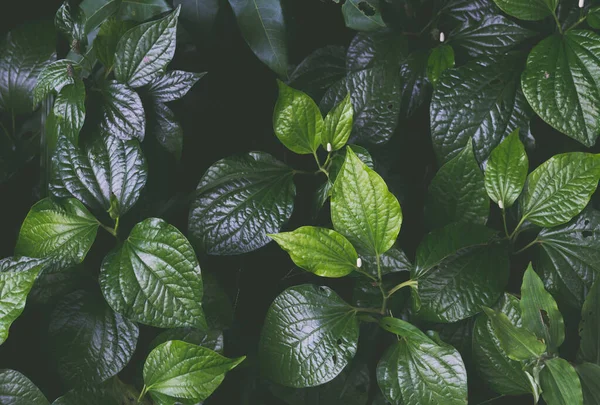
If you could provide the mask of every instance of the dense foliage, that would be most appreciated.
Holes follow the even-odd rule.
[[[600,158],[595,145],[600,129],[600,3],[588,0],[363,0],[328,1],[246,0],[65,0],[30,10],[23,5],[9,22],[0,49],[0,215],[3,239],[0,264],[0,405],[98,404],[399,405],[542,403],[549,405],[597,405],[600,399],[600,213],[596,208]]]

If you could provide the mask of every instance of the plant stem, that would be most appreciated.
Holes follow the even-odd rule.
[[[505,234],[507,238],[510,238],[507,226],[506,219],[506,215],[505,210],[503,207],[501,210],[502,215],[503,223]]]
[[[388,296],[386,295],[382,285],[382,276],[380,260],[380,256],[376,251],[376,260],[378,276],[378,285],[382,295],[382,304],[380,312],[384,316],[385,312],[387,306],[387,302]]]
[[[515,252],[514,253],[515,255],[519,254],[523,252],[534,245],[540,242],[538,241],[540,240],[536,239],[534,240],[522,248]]]
[[[558,30],[560,34],[563,34],[563,31],[560,23],[557,17],[556,12],[553,12],[552,14],[557,26]]]
[[[505,397],[505,395],[502,395],[495,397],[484,401],[476,405],[481,405],[488,404],[498,399]]]
[[[99,221],[98,220],[98,224],[104,229],[108,232],[115,237],[117,237],[117,233],[115,228],[112,228],[107,226]]]
[[[319,169],[318,171],[323,172],[329,179],[329,172],[321,165],[318,157],[316,151],[313,151],[313,155],[315,160],[317,164]],[[328,157],[329,159],[329,154]]]
[[[418,286],[418,281],[416,280],[408,280],[404,282],[399,284],[390,290],[387,295],[388,298],[392,296],[394,293],[403,288],[408,286],[412,287],[414,286]]]
[[[374,282],[378,282],[377,278],[376,278],[364,271],[357,267],[356,270],[359,273],[365,276]]]
[[[147,392],[147,390],[148,390],[146,385],[145,384],[137,400],[137,402],[139,405]]]
[[[511,234],[509,235],[509,239],[512,240],[513,240],[518,233],[517,232],[520,228],[524,221],[525,221],[526,217],[525,216],[521,218],[521,219]]]
[[[115,221],[114,231],[114,235],[117,236],[118,232],[119,225],[120,219],[120,218],[118,215]]]

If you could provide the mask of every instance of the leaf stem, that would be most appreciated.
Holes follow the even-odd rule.
[[[509,236],[509,239],[512,240],[518,235],[517,231],[519,230],[526,218],[527,217],[523,216],[513,231]]]
[[[361,270],[360,268],[356,267],[356,271],[361,274],[365,276],[374,282],[378,282],[377,278],[374,277],[365,271]]]
[[[329,179],[329,172],[321,165],[316,151],[313,151],[313,155],[315,160],[317,164],[319,169],[318,172],[323,172]],[[328,156],[327,160],[329,160],[329,153]],[[327,164],[327,161],[326,162]]]
[[[567,32],[576,27],[586,20],[588,16],[586,13],[585,15],[581,15],[579,19],[575,23],[565,30],[565,32]]]
[[[507,238],[510,238],[507,226],[506,217],[505,209],[503,208],[502,207],[501,211],[503,222],[503,223],[505,234]]]
[[[114,228],[112,228],[106,225],[99,221],[98,220],[98,224],[104,229],[108,232],[115,237],[117,237],[116,227]]]
[[[552,14],[557,26],[558,30],[560,34],[563,34],[563,32],[562,28],[555,11],[554,10]]]
[[[148,390],[148,388],[145,384],[137,400],[137,402],[139,405],[146,394]]]
[[[404,282],[399,284],[390,290],[387,295],[388,298],[392,296],[394,293],[403,288],[408,286],[411,287],[417,287],[418,285],[418,280],[408,280]]]
[[[539,241],[538,239],[534,239],[534,240],[522,248],[515,252],[514,253],[515,255],[519,254],[523,252],[534,245],[538,243],[539,243]]]
[[[376,260],[377,268],[378,280],[378,284],[380,291],[382,295],[382,305],[380,311],[381,315],[385,314],[385,309],[386,311],[388,297],[385,292],[382,285],[382,273],[381,268],[380,257],[379,253],[376,252]]]

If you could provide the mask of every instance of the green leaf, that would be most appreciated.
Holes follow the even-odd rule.
[[[572,30],[563,35],[555,34],[545,39],[535,46],[528,56],[526,68],[522,75],[523,92],[534,111],[546,122],[561,132],[589,147],[593,146],[600,131],[600,91],[597,86],[600,81],[600,57],[597,56],[600,51],[600,36],[590,31]]]
[[[180,341],[169,341],[155,348],[148,356],[144,365],[143,375],[145,385],[153,398],[156,393],[176,398],[202,401],[209,397],[212,393],[222,382],[226,373],[234,368],[244,360],[246,356],[235,359],[228,359],[209,349]]]
[[[103,99],[101,129],[124,140],[129,140],[137,137],[141,142],[144,138],[146,122],[145,114],[141,100],[138,94],[126,85],[118,83],[115,81],[107,81],[102,89]]]
[[[600,213],[591,207],[587,207],[582,213],[567,224],[551,228],[543,228],[537,238],[540,247],[534,264],[545,284],[546,289],[559,300],[575,308],[580,308],[583,304],[586,295],[600,271]]]
[[[345,23],[348,28],[360,31],[372,31],[381,29],[386,27],[381,15],[379,0],[346,0],[342,7],[342,11]]]
[[[227,255],[245,253],[259,248],[272,241],[266,234],[279,232],[292,214],[296,192],[291,169],[265,152],[253,152],[246,155],[231,157],[220,160],[208,169],[198,185],[195,198],[192,204],[189,217],[189,233],[193,243],[208,254]]]
[[[70,84],[75,84],[76,80],[80,80],[77,77],[78,72],[81,71],[81,66],[69,60],[58,60],[46,66],[38,76],[34,91],[33,103],[34,107],[49,95],[53,91],[60,92],[63,87]]]
[[[171,10],[171,7],[166,0],[122,0],[118,14],[124,19],[140,22],[148,20],[160,14]]]
[[[429,103],[432,87],[427,77],[427,69],[429,54],[426,50],[418,50],[413,52],[407,57],[404,60],[400,67],[400,80],[401,84],[400,95],[400,103],[399,112],[403,118],[407,118],[411,116],[425,103]]]
[[[15,257],[0,260],[0,345],[5,342],[9,335],[9,330],[11,325],[21,314],[25,307],[27,297],[37,277],[44,267],[46,263],[44,260],[28,258],[29,257]],[[0,387],[0,398],[2,398],[2,391]]]
[[[524,361],[539,358],[546,350],[546,345],[542,342],[532,333],[523,327],[518,327],[514,325],[504,313],[487,307],[483,307],[484,311],[490,320],[494,334],[499,341],[502,348],[509,358],[516,361]]]
[[[377,367],[377,378],[379,386],[387,399],[393,404],[412,405],[437,405],[441,403],[451,405],[466,405],[468,396],[467,387],[467,373],[461,357],[456,349],[448,345],[438,345],[428,338],[415,340],[412,336],[406,336],[395,343],[385,352]]]
[[[79,289],[65,297],[55,307],[50,318],[49,337],[52,354],[56,360],[58,374],[67,385],[74,386],[100,383],[114,376],[124,368],[131,359],[135,350],[139,333],[137,325],[111,310],[103,299]]]
[[[558,0],[532,0],[528,1],[514,0],[493,0],[499,8],[506,13],[514,17],[524,20],[529,20],[534,21],[543,19],[550,16],[554,13],[558,3]]]
[[[600,6],[596,6],[591,8],[588,12],[586,20],[589,26],[595,29],[599,29],[600,27]]]
[[[600,365],[600,283],[596,281],[588,294],[584,302],[581,312],[581,319],[579,329],[579,333],[581,338],[578,355],[578,360],[593,363]]]
[[[500,14],[491,14],[473,22],[468,20],[449,33],[449,40],[455,47],[464,49],[470,56],[475,57],[486,55],[502,55],[529,38],[536,35],[536,32],[530,30],[522,27],[518,24]]]
[[[243,37],[256,56],[273,71],[283,78],[287,77],[288,69],[288,54],[286,40],[286,29],[282,7],[280,0],[228,0],[234,12],[239,27]]]
[[[581,152],[574,152],[556,155],[540,165],[528,176],[524,192],[521,196],[520,203],[522,214],[522,221],[526,219],[536,225],[544,227],[552,227],[568,222],[585,208],[597,187],[600,176],[600,156]]]
[[[162,146],[179,161],[181,157],[183,146],[183,129],[177,120],[172,110],[164,104],[159,102],[152,102],[152,111],[148,118],[147,128],[150,135],[154,136],[160,145]]]
[[[194,27],[198,29],[204,35],[209,36],[214,35],[215,31],[214,27],[217,17],[224,6],[222,2],[218,0],[174,0],[172,5],[176,6],[181,5],[182,9],[181,10],[180,19],[193,23]]]
[[[346,155],[344,163],[335,181],[332,192],[331,205],[331,215],[334,228],[348,239],[360,253],[368,255],[378,255],[384,253],[392,247],[398,235],[402,222],[402,213],[400,205],[396,198],[389,190],[383,179],[377,173],[362,162],[350,148],[346,148]]]
[[[393,273],[400,272],[410,272],[413,267],[412,263],[409,260],[404,252],[393,247],[381,255],[380,256],[380,267],[382,276]],[[376,264],[377,262],[375,256],[363,256],[362,258],[363,270],[376,278],[378,273]]]
[[[95,240],[99,224],[95,217],[88,211],[82,203],[75,199],[54,200],[47,197],[33,205],[23,223],[20,230],[15,250],[15,255],[39,258],[49,258],[58,267],[63,269],[82,262]]]
[[[522,57],[518,54],[508,54],[501,56],[488,56],[474,60],[456,69],[448,69],[442,75],[433,93],[430,109],[430,119],[432,143],[439,162],[446,162],[456,156],[468,141],[469,137],[473,139],[473,146],[478,162],[483,162],[503,138],[518,128],[521,134],[527,134],[532,111],[522,93],[519,78]]]
[[[139,87],[147,84],[162,74],[173,57],[176,45],[176,30],[180,7],[161,19],[136,26],[125,33],[119,41],[115,52],[114,69],[115,77],[119,82],[134,87]]]
[[[146,91],[155,101],[163,103],[176,100],[182,98],[197,82],[199,80],[206,75],[206,72],[198,73],[188,72],[177,70],[167,72],[163,75],[158,77],[148,84]]]
[[[576,366],[576,370],[579,375],[583,393],[583,405],[594,405],[600,403],[600,365],[589,363],[584,363]]]
[[[273,115],[273,125],[275,133],[278,138],[287,148],[296,153],[301,154],[311,154],[315,153],[321,142],[321,137],[324,130],[324,122],[318,107],[310,97],[301,91],[293,89],[282,82],[278,80],[279,94]]]
[[[204,289],[203,304],[209,328],[214,329],[227,329],[232,326],[234,318],[234,309],[230,300],[227,294],[216,278],[208,273],[203,273],[203,279]]]
[[[303,226],[294,231],[268,235],[278,243],[281,248],[287,251],[296,265],[319,276],[335,278],[346,276],[356,269],[358,256],[354,248],[344,236],[330,229],[317,227]]]
[[[116,376],[101,384],[97,385],[88,385],[71,390],[56,400],[52,405],[79,405],[83,404],[90,405],[106,405],[129,404],[136,404],[140,394],[136,389],[121,382]],[[140,401],[139,405],[152,405],[147,401]]]
[[[565,338],[565,327],[562,315],[554,299],[545,289],[542,281],[529,264],[523,278],[523,282],[521,288],[521,298],[520,305],[521,309],[523,326],[545,342],[549,351],[556,351],[563,342]]]
[[[207,348],[221,354],[223,353],[223,332],[218,330],[204,330],[188,327],[168,329],[158,335],[150,344],[150,350],[151,350],[168,341],[177,340]]]
[[[352,130],[353,116],[353,108],[350,99],[350,93],[336,107],[327,114],[324,121],[324,130],[322,134],[321,141],[322,146],[328,151],[328,145],[331,145],[331,151],[335,151],[341,149],[347,142],[350,136]]]
[[[53,108],[54,114],[61,128],[61,132],[74,142],[78,140],[80,130],[83,126],[85,118],[85,99],[86,95],[84,82],[78,80],[74,84],[70,84],[63,87],[56,98]]]
[[[542,390],[542,396],[548,405],[583,405],[583,395],[580,381],[576,371],[567,361],[561,358],[552,358],[544,363],[544,367],[541,371],[540,376],[540,383]]]
[[[134,27],[134,22],[118,20],[115,18],[111,18],[102,24],[93,44],[94,53],[100,62],[104,65],[105,69],[111,69],[114,65],[116,49],[120,39],[127,31]],[[117,2],[113,2],[107,4],[113,4]]]
[[[81,2],[80,7],[84,12],[87,17],[85,24],[85,33],[88,34],[106,21],[117,12],[121,4],[121,0],[101,0],[99,3],[95,0],[85,0]],[[94,48],[96,48],[98,35],[94,41]],[[98,4],[91,4],[95,2]]]
[[[334,291],[327,287],[319,287],[305,284],[288,288],[275,299],[268,311],[260,340],[259,353],[262,371],[267,378],[281,385],[300,388],[320,385],[332,380],[342,371],[355,355],[357,348],[359,329],[355,310],[342,300]]]
[[[55,25],[57,29],[69,38],[69,41],[87,42],[87,39],[85,29],[86,17],[84,12],[79,6],[71,7],[68,0],[65,0],[55,15]],[[71,45],[72,49],[79,50],[79,44],[74,46],[73,42]]]
[[[379,322],[380,327],[387,331],[395,334],[402,338],[415,343],[428,343],[433,344],[434,342],[424,333],[420,329],[406,321],[391,317],[382,317]]]
[[[455,223],[432,232],[422,241],[417,250],[416,264],[410,278],[418,282],[418,288],[413,293],[413,306],[419,317],[425,320],[445,323],[458,321],[472,316],[481,311],[481,305],[493,305],[501,295],[507,283],[509,275],[509,263],[506,243],[493,241],[495,231],[480,225]]]
[[[531,393],[531,389],[521,363],[509,358],[503,349],[499,340],[496,336],[490,320],[484,313],[477,317],[473,331],[473,352],[474,362],[477,366],[477,370],[492,390],[504,395],[519,395]],[[505,314],[510,322],[516,327],[522,327],[519,300],[510,294],[505,293],[493,308]]]
[[[442,166],[436,174],[429,186],[425,209],[427,221],[431,228],[441,227],[453,222],[473,223],[482,225],[487,222],[490,206],[488,197],[485,191],[484,176],[476,160],[473,151],[473,144],[470,139],[464,149],[454,158]]]
[[[29,114],[34,110],[33,96],[37,78],[43,69],[56,58],[56,36],[52,23],[33,22],[28,24],[23,24],[10,32],[0,42],[0,110],[7,111],[12,111],[16,114]]]
[[[139,144],[137,140],[124,141],[107,133],[98,134],[85,144],[83,148],[79,148],[70,140],[63,136],[59,140],[53,167],[53,175],[54,179],[51,185],[52,193],[58,197],[75,197],[93,209],[111,212],[113,219],[126,213],[137,201],[146,182],[147,176],[146,162]],[[111,199],[118,203],[115,207]]]
[[[427,65],[427,76],[430,82],[435,86],[444,70],[454,67],[455,62],[454,51],[452,47],[445,44],[443,44],[433,49],[429,55]]]
[[[10,401],[4,403],[11,405],[48,405],[50,404],[41,391],[26,377],[17,371],[6,369],[0,370],[0,399]]]
[[[167,328],[187,326],[206,328],[206,322],[202,306],[203,286],[200,269],[194,250],[185,237],[173,226],[158,218],[149,218],[135,225],[127,239],[122,244],[107,255],[102,263],[100,277],[100,285],[105,298],[113,310],[134,321],[157,327]]]
[[[503,209],[511,207],[522,192],[527,177],[529,164],[527,155],[523,144],[519,138],[518,130],[515,130],[496,147],[492,151],[485,168],[485,188],[489,197]]]
[[[316,100],[321,99],[326,90],[331,86],[345,78],[346,74],[346,49],[342,46],[329,45],[318,49],[311,53],[296,67],[290,75],[289,83],[291,87],[303,90],[312,98]]]

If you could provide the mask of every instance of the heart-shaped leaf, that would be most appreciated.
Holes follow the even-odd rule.
[[[145,115],[141,99],[137,93],[124,84],[120,84],[114,81],[108,81],[102,89],[103,101],[103,115],[101,123],[101,127],[103,131],[116,136],[124,140],[136,138],[142,141],[144,138],[146,122]]]

